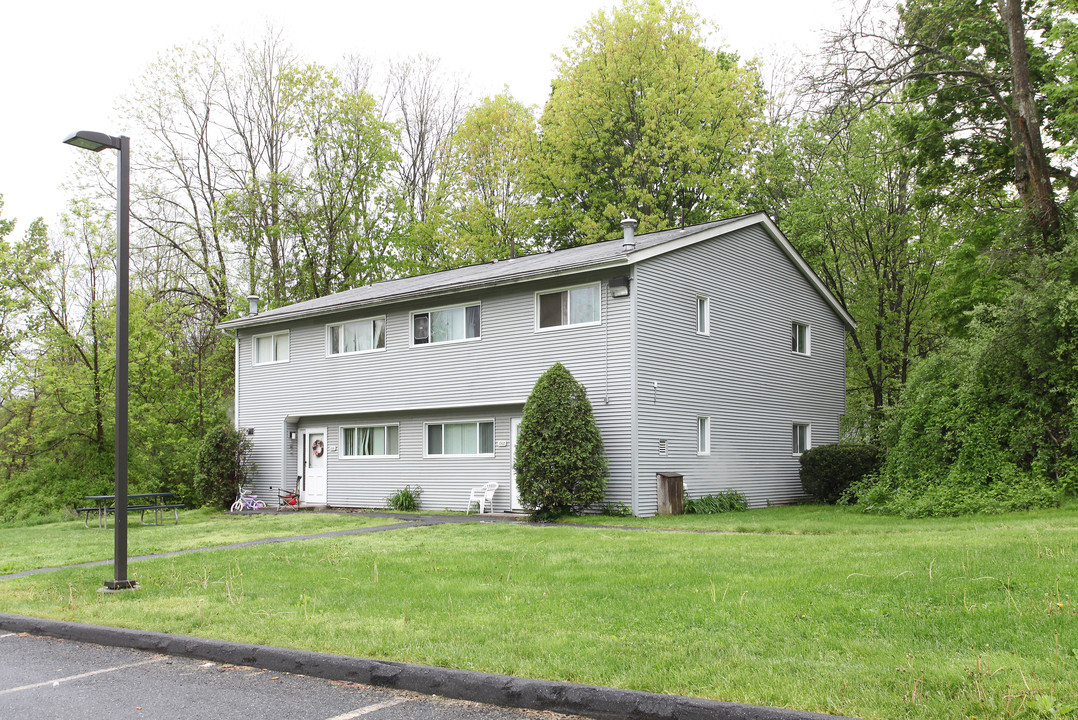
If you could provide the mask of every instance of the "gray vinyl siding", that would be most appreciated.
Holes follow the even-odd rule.
[[[423,486],[423,507],[464,509],[469,488],[491,480],[501,483],[494,507],[508,507],[511,460],[509,450],[510,419],[518,415],[538,376],[555,362],[562,362],[587,389],[606,444],[611,467],[608,498],[630,503],[631,491],[628,299],[610,299],[606,284],[610,272],[519,284],[487,293],[466,293],[428,303],[418,301],[238,330],[240,387],[237,424],[256,429],[252,440],[257,469],[256,493],[275,499],[274,487],[295,485],[298,441],[288,439],[288,432],[308,427],[327,427],[327,504],[345,507],[383,506],[388,495],[406,484]],[[536,331],[535,292],[573,286],[601,279],[602,324]],[[495,457],[423,458],[423,422],[461,420],[495,419]],[[413,347],[410,342],[411,312],[479,301],[481,305],[481,339]],[[372,423],[399,423],[401,456],[396,459],[339,459],[339,426]],[[386,350],[343,356],[327,356],[326,324],[382,315],[386,317]],[[289,362],[269,365],[252,365],[252,336],[289,329]]]
[[[634,269],[634,291],[637,295],[637,356],[639,514],[649,515],[655,512],[655,474],[661,472],[681,473],[690,497],[734,489],[745,494],[753,506],[794,501],[803,496],[798,477],[798,460],[792,453],[792,424],[811,423],[812,445],[839,441],[839,420],[845,409],[845,348],[843,323],[762,228],[751,227],[646,260]],[[811,328],[811,356],[803,358],[791,352],[791,323],[808,323]],[[697,417],[711,418],[711,453],[697,456]],[[697,296],[710,298],[710,335],[697,335]],[[659,440],[667,440],[667,457],[659,457]]]

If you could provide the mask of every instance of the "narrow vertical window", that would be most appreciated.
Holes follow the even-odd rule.
[[[699,416],[697,423],[698,445],[698,455],[706,455],[710,454],[710,416]]]
[[[791,335],[792,343],[792,351],[797,354],[810,355],[810,325],[796,322],[792,324],[792,331]]]
[[[709,304],[710,304],[709,298],[705,296],[697,296],[697,333],[703,335],[708,335],[710,331]]]
[[[811,436],[809,424],[793,424],[792,429],[792,454],[798,456],[802,454],[811,447]]]

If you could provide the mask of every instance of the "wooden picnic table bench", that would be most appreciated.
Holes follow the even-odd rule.
[[[167,510],[172,510],[174,514],[174,524],[178,524],[178,511],[186,506],[182,503],[168,502],[178,496],[173,492],[153,493],[132,494],[128,495],[129,504],[127,508],[128,512],[141,511],[141,522],[145,525],[158,525],[163,524],[163,515]],[[91,515],[96,515],[98,519],[98,528],[107,527],[107,515],[115,513],[115,495],[100,495],[98,496],[85,496],[84,499],[94,504],[90,506],[76,509],[76,513],[83,515],[84,525],[88,528],[88,520]],[[154,522],[147,522],[145,518],[148,511],[153,511]],[[131,504],[132,500],[142,500],[145,502]]]

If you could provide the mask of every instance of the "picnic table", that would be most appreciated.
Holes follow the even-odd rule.
[[[141,511],[141,520],[144,525],[158,525],[163,524],[163,513],[171,509],[174,514],[174,523],[178,525],[178,510],[185,507],[183,503],[169,502],[178,496],[173,492],[129,494],[127,511]],[[97,495],[83,497],[91,506],[80,508],[76,508],[76,512],[83,515],[84,525],[88,528],[88,520],[91,515],[96,515],[99,528],[107,527],[107,515],[115,513],[115,495]],[[149,510],[153,512],[153,522],[146,522],[146,514]],[[142,503],[131,503],[142,499]]]

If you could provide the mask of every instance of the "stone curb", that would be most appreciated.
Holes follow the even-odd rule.
[[[505,707],[552,711],[608,720],[822,720],[838,716],[596,686],[521,678],[497,674],[384,661],[120,628],[56,621],[0,613],[0,629],[10,632],[27,633],[102,645],[128,648],[334,680],[409,691]]]

